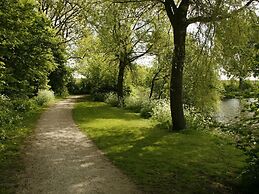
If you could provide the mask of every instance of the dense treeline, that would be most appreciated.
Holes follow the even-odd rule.
[[[15,182],[13,173],[19,170],[19,166],[16,162],[19,156],[18,152],[23,141],[32,131],[33,124],[41,111],[41,107],[46,105],[54,100],[54,95],[64,95],[66,92],[66,85],[70,76],[69,70],[66,66],[66,47],[62,42],[62,38],[56,35],[56,30],[52,27],[52,23],[45,15],[38,11],[38,5],[33,1],[9,0],[0,2],[0,166],[1,176],[0,193],[11,193],[14,187],[11,187]]]
[[[66,86],[69,76],[69,71],[66,65],[66,52],[65,45],[61,43],[62,41],[61,37],[57,36],[52,26],[51,22],[45,15],[38,11],[36,2],[32,1],[8,0],[10,1],[1,1],[0,6],[0,58],[1,70],[0,75],[1,79],[0,84],[0,90],[1,94],[0,103],[1,139],[6,138],[5,132],[7,128],[12,129],[19,120],[21,120],[26,112],[35,109],[35,107],[45,104],[53,95],[48,89],[53,90],[56,95],[63,95],[66,91]]]

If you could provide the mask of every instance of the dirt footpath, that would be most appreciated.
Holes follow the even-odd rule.
[[[17,190],[17,194],[36,194],[40,193],[45,194],[94,194],[98,193],[109,194],[134,194],[141,193],[132,182],[105,158],[105,157],[93,144],[76,126],[72,118],[72,109],[77,97],[72,97],[56,104],[43,113],[39,121],[34,135],[28,141],[24,150],[24,154],[25,170],[19,178],[20,182]]]

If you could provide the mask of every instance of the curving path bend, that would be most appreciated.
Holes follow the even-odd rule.
[[[25,169],[19,177],[20,182],[16,192],[19,194],[36,194],[40,193],[45,194],[139,194],[141,193],[133,183],[104,157],[104,155],[96,147],[76,126],[72,118],[72,108],[79,96],[74,96],[62,101],[51,107],[45,112],[42,115],[38,122],[37,127],[33,136],[29,138],[23,150],[24,156]]]

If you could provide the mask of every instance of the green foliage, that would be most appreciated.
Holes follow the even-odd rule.
[[[142,99],[139,97],[133,96],[131,95],[125,98],[125,105],[126,109],[132,110],[132,111],[136,112],[140,112],[140,111],[142,107],[143,99]]]
[[[105,100],[105,98],[106,94],[101,92],[95,91],[91,93],[91,99],[94,101],[100,102],[104,102]]]
[[[42,109],[41,105],[46,105],[49,101],[54,99],[54,95],[53,92],[47,91],[39,91],[38,97],[30,98],[27,97],[23,98],[11,98],[0,94],[0,173],[0,193],[14,193],[17,186],[17,173],[21,170],[22,166],[20,155],[20,149],[23,143],[25,138],[31,133],[35,126],[36,121],[38,118]]]
[[[232,81],[228,82],[223,82],[224,92],[223,94],[225,98],[234,98],[238,96],[239,94],[239,90],[240,92],[239,88],[238,83],[234,82],[235,81]]]
[[[4,63],[0,61],[0,92],[1,94],[4,89],[4,83],[5,85],[4,77],[6,73],[5,70],[5,64]]]
[[[111,90],[105,92],[117,92],[117,93],[122,105],[123,97],[126,92],[125,80],[130,69],[132,71],[135,67],[134,61],[149,52],[151,48],[151,42],[153,38],[154,25],[153,20],[147,17],[148,13],[141,9],[135,9],[138,7],[134,3],[129,5],[123,4],[118,4],[107,1],[101,4],[95,5],[93,9],[86,14],[90,14],[90,24],[88,28],[95,32],[86,31],[86,35],[79,43],[80,46],[76,55],[83,56],[85,62],[83,66],[89,66],[89,62],[96,66],[95,71],[101,75],[111,73],[110,78],[101,84],[107,83]],[[94,76],[102,79],[95,79],[95,84],[99,82],[107,76]],[[83,76],[87,71],[83,70]],[[79,61],[79,70],[81,65]],[[90,52],[92,54],[88,57]]]
[[[205,129],[210,129],[208,128],[214,125],[214,122],[211,115],[207,113],[207,114],[203,112],[199,112],[196,108],[192,107],[185,107],[185,112],[187,124],[188,129],[189,128],[195,130],[200,129],[198,130]]]
[[[255,194],[259,192],[258,184],[259,180],[259,133],[258,129],[259,113],[259,102],[258,98],[247,107],[244,109],[253,113],[253,116],[250,118],[244,118],[237,122],[230,125],[225,126],[221,126],[221,130],[226,131],[233,134],[236,140],[236,146],[244,152],[247,156],[246,160],[247,164],[243,170],[240,180],[240,190],[244,193],[250,193]]]
[[[26,137],[31,133],[35,126],[36,122],[40,115],[41,111],[42,110],[35,107],[31,111],[29,107],[27,111],[22,110],[22,112],[16,111],[14,107],[18,105],[21,106],[21,104],[33,103],[33,100],[24,99],[23,103],[20,99],[19,102],[13,100],[7,99],[3,100],[1,96],[0,103],[0,164],[0,193],[6,194],[10,193],[15,193],[17,186],[17,175],[23,168],[23,163],[21,158],[20,149],[23,144]],[[4,121],[2,120],[4,116]]]
[[[18,98],[10,99],[9,97],[2,95],[0,95],[0,138],[2,139],[6,139],[6,135],[8,132],[8,130],[12,130],[16,129],[16,125],[20,123],[23,119],[27,112],[38,110],[40,106],[44,106],[47,105],[52,102],[55,98],[53,92],[46,90],[40,90],[37,96],[33,98],[29,99],[30,98]]]
[[[100,51],[101,49],[100,42],[99,38],[94,36],[90,31],[85,31],[85,36],[77,42],[78,48],[74,55],[78,56],[84,56],[77,61],[76,70],[79,74],[83,76],[79,87],[82,93],[89,93],[95,96],[99,96],[99,93],[107,93],[116,91],[116,77],[117,73],[116,66],[113,62],[108,62],[111,60],[111,56],[109,54],[105,55]]]
[[[56,96],[60,96],[64,97],[68,95],[68,91],[67,86],[69,82],[72,78],[72,69],[66,65],[66,63],[65,48],[61,47],[60,45],[56,45],[56,48],[53,49],[53,53],[54,59],[57,65],[56,69],[52,72],[49,74],[48,79],[49,77],[49,81],[48,85],[49,85]]]
[[[187,42],[187,48],[186,61],[184,73],[183,93],[184,97],[184,102],[186,105],[194,107],[201,112],[206,113],[214,111],[217,104],[220,98],[221,85],[219,81],[218,71],[218,67],[216,59],[210,48],[206,48],[208,46],[191,36],[189,36]],[[152,97],[156,99],[169,97],[169,86],[172,50],[171,46],[168,42],[164,43],[160,40],[161,48],[158,52],[155,62],[150,70],[150,74],[147,79],[148,84],[151,88],[153,90]],[[163,33],[160,38],[161,39],[168,39],[168,41],[172,41],[172,39],[167,33]],[[156,48],[160,48],[159,44]],[[153,81],[153,88],[152,86]]]
[[[258,34],[255,27],[256,25],[257,16],[251,12],[247,12],[243,11],[231,18],[226,19],[216,26],[216,47],[215,47],[218,51],[217,55],[217,59],[220,65],[226,70],[226,74],[230,77],[233,76],[238,79],[243,80],[251,75],[253,68],[255,64],[256,54],[255,43],[258,42]],[[242,90],[242,82],[240,82],[240,87]]]
[[[67,87],[69,94],[75,94],[73,95],[84,94],[89,94],[90,88],[86,84],[88,83],[83,80],[85,79],[78,79],[71,77],[71,79],[69,79],[69,81],[67,85]]]
[[[30,99],[27,98],[23,99],[15,98],[17,99],[13,99],[11,100],[15,111],[22,113],[30,111],[37,109],[37,104],[35,102],[34,98]]]
[[[143,102],[144,103],[149,100],[148,97],[147,89],[143,87],[133,87],[133,85],[130,89],[130,95],[125,98],[125,108],[131,110],[135,112],[140,112],[143,106]]]
[[[156,57],[155,56],[154,62],[149,70],[149,74],[146,78],[146,81],[149,88],[150,86],[150,97],[156,99],[164,98],[168,98],[169,96],[169,89],[171,66],[173,51],[173,39],[172,34],[168,33],[170,28],[170,27],[167,22],[163,19],[161,19],[156,26],[157,28],[155,35],[156,38],[154,44],[152,52],[154,53]]]
[[[223,94],[224,98],[239,98],[243,97],[246,98],[256,98],[259,94],[259,82],[257,81],[252,81],[246,80],[243,82],[242,89],[240,89],[238,82],[239,81],[231,80],[229,81],[222,81],[223,83],[224,91],[223,89]]]
[[[130,95],[125,98],[125,108],[140,114],[141,117],[146,118],[150,118],[159,124],[163,128],[170,129],[172,126],[171,112],[170,107],[170,103],[167,98],[161,99],[149,99],[147,89],[143,87],[133,87],[132,85]],[[192,106],[187,106],[186,104],[185,109],[186,119],[188,124],[188,128],[195,129],[201,129],[208,128],[212,123],[211,115],[207,112],[201,112],[196,108]],[[109,100],[104,102],[110,104],[116,104],[117,100],[116,95],[109,95]]]
[[[110,105],[115,107],[119,105],[118,99],[116,94],[111,92],[105,95],[105,101],[103,102],[106,102],[107,104],[111,104]]]
[[[255,62],[253,68],[253,74],[256,78],[257,77],[259,76],[259,44],[258,41],[255,45],[256,54],[255,58]],[[258,29],[254,31],[258,31],[259,30],[259,26],[257,24],[255,28]]]
[[[108,158],[136,183],[145,193],[157,193],[161,194],[178,193],[239,193],[234,187],[237,182],[236,177],[245,165],[244,160],[245,158],[241,151],[235,148],[232,140],[218,136],[213,135],[210,131],[188,130],[176,133],[168,132],[167,130],[157,127],[156,123],[149,120],[140,118],[138,114],[130,112],[126,110],[115,108],[103,103],[91,102],[90,101],[78,103],[73,111],[74,119],[79,126],[96,144],[108,157]]]
[[[157,100],[153,109],[152,110],[152,115],[151,119],[156,120],[162,128],[170,129],[172,125],[171,112],[170,108],[170,104],[169,100],[165,99],[161,100]]]
[[[194,107],[199,111],[205,113],[213,112],[215,109],[220,98],[220,94],[221,86],[219,80],[218,72],[218,68],[217,64],[213,55],[215,53],[210,53],[208,48],[204,45],[195,40],[190,38],[188,43],[185,69],[184,74],[184,103],[190,107]]]
[[[48,80],[48,74],[55,69],[56,65],[52,50],[57,50],[59,41],[55,36],[55,32],[51,28],[51,23],[42,14],[38,13],[34,4],[29,1],[9,0],[11,1],[1,1],[0,6],[0,56],[1,68],[4,63],[5,76],[1,78],[1,93],[11,96],[32,96],[36,94],[39,89],[46,87]]]
[[[55,98],[54,93],[53,91],[45,90],[39,90],[38,94],[34,99],[37,105],[42,106],[48,105],[49,103],[53,102]]]
[[[140,116],[144,118],[150,118],[152,115],[153,113],[154,103],[155,105],[154,101],[153,101],[149,99],[150,100],[144,100],[142,103],[140,111]]]
[[[21,117],[15,109],[15,108],[11,100],[7,96],[1,95],[0,98],[0,130],[1,128],[0,134],[0,138],[3,139],[6,137],[5,133],[7,132],[3,129],[11,129],[21,118]]]

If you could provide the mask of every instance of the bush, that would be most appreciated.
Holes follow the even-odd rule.
[[[227,98],[232,98],[241,97],[239,96],[246,98],[255,98],[257,97],[259,93],[258,86],[258,81],[254,81],[246,80],[243,82],[242,89],[240,89],[237,81],[233,81],[227,82],[223,84],[224,88],[224,97]]]
[[[165,99],[161,99],[163,100],[157,100],[155,103],[154,108],[153,106],[152,111],[153,113],[151,118],[156,121],[159,122],[160,125],[165,128],[170,129],[172,125],[171,112],[170,108],[170,104],[169,100]]]
[[[140,111],[140,113],[141,117],[146,118],[150,118],[152,116],[153,112],[152,108],[153,109],[155,104],[154,102],[150,100],[147,100],[142,102],[142,107]]]
[[[33,100],[29,99],[11,99],[8,97],[0,94],[0,142],[2,142],[6,139],[8,139],[8,134],[16,129],[18,124],[22,121],[23,118],[26,113],[27,112],[31,110],[36,109],[36,106]]]
[[[150,100],[147,98],[132,96],[128,96],[125,100],[125,105],[126,109],[128,109],[138,113],[140,113],[140,114],[143,118],[147,118],[151,117],[152,113],[152,110],[154,106],[154,103]]]
[[[254,114],[253,116],[248,118],[242,118],[238,121],[234,123],[231,123],[227,125],[221,125],[221,130],[226,133],[232,134],[236,141],[236,147],[243,151],[246,156],[246,165],[243,170],[239,178],[240,182],[239,189],[242,193],[248,193],[254,194],[259,193],[259,189],[258,185],[259,179],[259,135],[258,131],[259,109],[259,99],[257,99],[249,105],[244,107],[244,111],[248,111]]]
[[[198,110],[193,107],[185,107],[184,111],[185,111],[186,120],[188,128],[197,129],[205,129],[209,128],[210,125],[212,125],[212,118],[208,114],[197,111]]]
[[[132,87],[131,90],[131,92],[129,96],[125,98],[125,107],[130,110],[140,113],[142,108],[144,108],[145,104],[148,103],[149,99],[148,98],[147,89],[145,88],[140,87],[136,88]],[[145,112],[144,109],[143,112]]]
[[[54,96],[53,92],[45,90],[41,90],[43,91],[39,91],[38,96],[33,98],[34,99],[24,98],[16,98],[12,99],[6,96],[2,95],[0,95],[0,151],[1,149],[1,143],[4,143],[4,141],[9,139],[13,137],[16,133],[17,127],[18,126],[22,123],[25,117],[29,115],[32,111],[36,110],[39,106],[45,105],[54,100]]]
[[[0,95],[0,131],[1,129],[0,134],[2,138],[4,136],[2,135],[3,129],[10,128],[10,127],[15,121],[19,120],[19,115],[18,117],[16,110],[15,112],[14,107],[10,99],[7,97],[3,95]]]
[[[16,100],[12,100],[12,103],[14,107],[14,111],[15,110],[19,112],[24,112],[28,111],[33,110],[37,107],[37,103],[36,105],[35,100],[31,99],[14,99]]]
[[[38,94],[34,99],[37,105],[42,106],[47,105],[52,102],[53,102],[55,98],[54,93],[53,91],[45,90],[39,90]]]
[[[125,105],[126,109],[132,110],[132,111],[136,112],[140,112],[140,111],[142,107],[142,99],[136,96],[133,96],[131,95],[125,98]]]
[[[105,101],[106,103],[111,105],[112,106],[118,106],[119,102],[118,101],[117,95],[115,93],[111,92],[109,94],[108,92],[105,96]]]
[[[97,92],[93,92],[95,93],[91,93],[91,97],[93,101],[102,102],[106,101],[105,100],[105,93]]]

